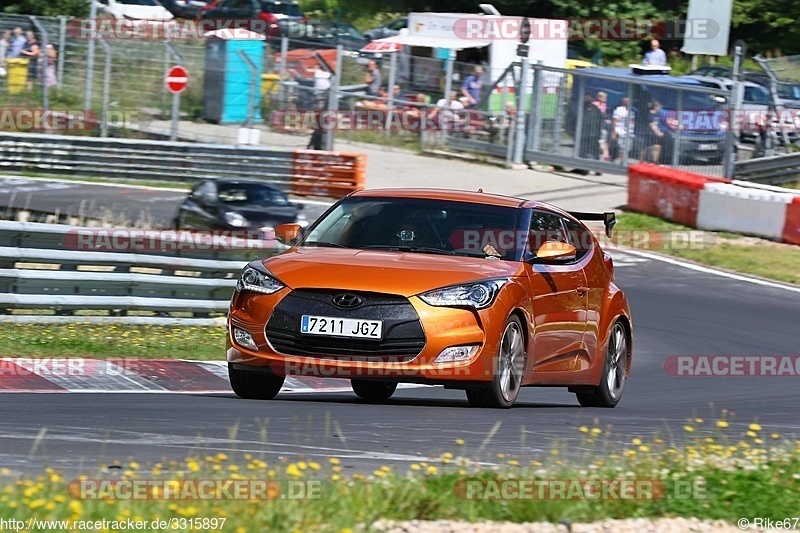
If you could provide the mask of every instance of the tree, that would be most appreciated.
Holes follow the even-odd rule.
[[[0,11],[17,14],[43,16],[60,16],[81,17],[86,16],[89,12],[89,0],[20,0],[13,5],[3,7]]]

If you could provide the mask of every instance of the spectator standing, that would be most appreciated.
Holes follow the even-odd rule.
[[[21,56],[25,57],[29,59],[28,72],[28,89],[30,90],[34,82],[38,80],[38,63],[41,50],[34,34],[32,31],[27,31],[27,40],[25,46],[21,52]]]
[[[667,66],[667,58],[665,52],[660,48],[660,43],[656,38],[651,41],[651,49],[645,53],[643,60],[643,64],[657,66]]]
[[[651,154],[651,162],[659,164],[665,140],[666,125],[665,120],[666,113],[663,110],[659,101],[653,101],[651,107],[648,119],[648,129],[645,134],[645,146],[642,150],[640,157],[640,161],[647,161],[647,156]]]
[[[6,56],[7,56],[10,44],[11,34],[10,30],[6,30],[0,37],[0,68],[4,68],[6,64]]]
[[[599,108],[594,104],[591,95],[586,95],[584,101],[583,126],[581,132],[579,157],[587,159],[598,159],[600,154],[600,146],[601,130],[603,122],[603,115]]]
[[[467,99],[467,108],[476,108],[480,99],[480,94],[482,87],[482,81],[483,67],[479,65],[475,65],[473,74],[467,77],[463,82],[461,90],[463,97]]]
[[[613,120],[612,141],[612,152],[611,157],[615,159],[623,157],[626,143],[629,134],[632,139],[634,137],[635,121],[635,111],[629,108],[630,100],[626,96],[617,108],[614,109],[612,116]]]
[[[377,66],[377,64],[374,60],[370,60],[367,66],[367,71],[365,75],[365,83],[368,85],[367,90],[367,94],[371,96],[378,96],[381,88],[381,73]]]
[[[609,118],[607,101],[608,97],[606,92],[601,91],[597,93],[597,97],[593,104],[602,112],[602,120],[599,144],[603,161],[610,161],[609,152],[609,140],[611,125],[611,119]]]
[[[21,27],[16,27],[13,31],[11,37],[7,54],[7,58],[18,58],[26,44],[26,39],[23,34]]]
[[[47,87],[51,87],[57,84],[56,66],[57,58],[57,52],[52,44],[47,44],[45,51],[45,83]]]

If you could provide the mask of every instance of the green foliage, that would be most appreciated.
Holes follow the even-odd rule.
[[[86,16],[89,12],[89,4],[87,0],[19,0],[11,5],[3,7],[0,11],[11,13],[42,16],[64,16],[79,17]]]

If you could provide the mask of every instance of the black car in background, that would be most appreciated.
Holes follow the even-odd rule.
[[[297,223],[304,227],[307,223],[304,216],[299,212],[304,206],[290,202],[284,192],[272,186],[255,179],[216,178],[204,180],[196,184],[179,208],[174,221],[174,229],[192,229],[209,230],[232,229],[271,229],[280,224],[287,223]]]
[[[309,21],[305,26],[305,34],[301,37],[292,37],[295,39],[300,39],[300,41],[290,42],[290,48],[333,48],[341,44],[345,50],[359,50],[369,43],[370,41],[353,26],[345,23],[325,21]]]
[[[374,40],[398,35],[402,29],[406,29],[408,26],[408,17],[401,17],[377,28],[371,29],[364,32],[365,37],[370,40]]]
[[[205,8],[208,2],[201,0],[159,0],[159,3],[177,18],[192,19],[196,19],[200,13],[201,9]]]

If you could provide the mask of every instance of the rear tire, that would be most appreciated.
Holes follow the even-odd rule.
[[[594,407],[613,408],[618,404],[621,398],[626,378],[628,356],[627,339],[625,327],[618,320],[611,331],[602,374],[599,386],[595,387],[589,392],[577,392],[576,396],[580,404],[584,407]]]
[[[242,370],[233,368],[232,364],[228,364],[229,380],[234,393],[241,398],[247,399],[266,400],[273,399],[280,391],[284,383],[285,377],[262,372]]]
[[[357,396],[365,400],[372,402],[382,402],[388,400],[395,392],[398,384],[395,382],[387,382],[355,379],[351,379],[351,387]]]
[[[518,396],[524,376],[526,365],[525,344],[522,326],[518,317],[512,315],[507,322],[502,336],[493,380],[485,385],[479,387],[467,389],[466,394],[470,406],[484,408],[508,408],[512,407]]]

